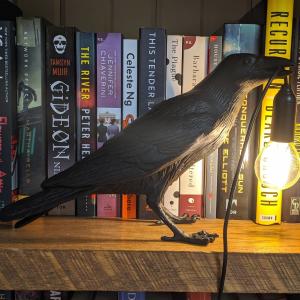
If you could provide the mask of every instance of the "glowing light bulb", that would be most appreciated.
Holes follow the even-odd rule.
[[[262,184],[266,187],[280,190],[289,188],[297,182],[300,176],[300,162],[298,153],[293,142],[287,143],[271,141],[265,146],[256,159],[255,164],[255,171],[256,175]]]

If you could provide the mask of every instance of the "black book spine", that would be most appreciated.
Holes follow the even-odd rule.
[[[243,100],[241,109],[235,122],[224,142],[218,149],[218,172],[217,203],[217,218],[224,218],[227,206],[229,194],[239,158],[251,117],[255,109],[258,98],[258,90],[254,89]],[[255,148],[255,133],[252,131],[247,149],[238,178],[237,184],[230,212],[232,219],[251,219],[252,215],[252,203],[255,195],[253,186],[254,184],[254,165],[256,149]],[[253,24],[225,24],[225,28],[223,44],[223,53],[224,57],[236,53],[249,53],[259,55],[259,45],[261,29],[259,25]]]
[[[139,76],[138,95],[138,116],[141,116],[153,108],[153,106],[166,99],[166,33],[164,29],[160,28],[140,28],[139,53],[139,71],[138,78]],[[152,219],[156,217],[152,211],[148,207],[146,203],[146,196],[139,196],[138,207],[138,218],[143,219]]]
[[[29,196],[41,190],[40,185],[46,177],[46,142],[45,101],[46,99],[45,88],[45,24],[40,18],[25,18],[21,17],[17,19],[17,53],[18,61],[17,90],[18,94],[17,105],[18,115],[17,113],[19,138],[18,151],[19,185],[19,195]]]
[[[0,300],[14,300],[15,298],[15,296],[13,291],[10,291],[0,290]]]
[[[18,63],[17,86],[17,113],[19,138],[18,151],[19,185],[19,195],[29,196],[40,191],[40,185],[46,177],[46,148],[45,143],[46,139],[45,120],[45,34],[45,26],[42,20],[38,18],[17,18],[17,49]]]
[[[51,177],[70,167],[74,164],[76,159],[75,136],[76,135],[75,122],[76,115],[75,112],[76,106],[75,83],[75,32],[74,28],[68,27],[62,27],[48,26],[46,33],[46,45],[47,93],[47,126],[48,168],[48,177]],[[75,215],[75,201],[72,200],[51,210],[48,214],[55,215]]]
[[[166,99],[166,33],[164,29],[158,28],[140,28],[139,55],[139,92],[138,115],[140,116],[152,109],[154,105]]]
[[[15,40],[15,28],[12,22],[6,21],[0,21],[0,208],[2,208],[11,202],[17,193],[17,173],[16,154],[17,136],[16,113],[16,88],[15,84],[16,80],[16,67],[15,63],[16,59]]]
[[[295,21],[295,25],[293,27],[293,38],[292,55],[292,59],[295,65],[294,71],[291,75],[291,86],[295,94],[297,103],[296,115],[294,135],[294,140],[295,146],[299,155],[300,155],[300,17]],[[282,198],[282,221],[286,222],[295,223],[300,223],[300,179],[298,182],[294,185],[288,189],[283,190]]]
[[[95,33],[77,32],[76,35],[76,66],[77,72],[76,74],[77,86],[77,160],[83,159],[96,150],[96,133],[97,135],[96,126],[96,70],[95,65],[96,61],[95,52]],[[92,195],[88,195],[76,199],[76,215],[81,216],[97,216],[96,205],[96,194]]]

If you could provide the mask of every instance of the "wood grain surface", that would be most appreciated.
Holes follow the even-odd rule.
[[[192,225],[180,226],[188,232],[195,232],[203,229],[212,232],[216,232],[221,235],[215,242],[205,247],[160,241],[160,236],[170,234],[168,227],[155,225],[151,222],[138,220],[98,219],[63,217],[44,217],[21,229],[13,229],[3,225],[0,226],[0,289],[17,290],[83,290],[188,291],[203,291],[216,292],[222,258],[222,220],[202,220]],[[229,251],[228,275],[225,286],[226,292],[300,292],[300,224],[284,224],[265,227],[249,221],[231,221],[229,228]]]

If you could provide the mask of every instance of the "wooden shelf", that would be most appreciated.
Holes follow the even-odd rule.
[[[21,229],[13,229],[5,225],[0,225],[0,290],[101,290],[168,291],[203,291],[216,292],[222,258],[222,220],[202,220],[192,225],[180,226],[187,232],[195,232],[203,229],[212,232],[216,232],[221,235],[215,242],[205,247],[160,241],[160,236],[170,234],[166,226],[153,225],[151,221],[94,219],[66,217],[44,217]],[[286,224],[264,227],[249,221],[230,221],[229,230],[229,250],[228,275],[225,286],[227,292],[287,292],[300,293],[300,224]]]

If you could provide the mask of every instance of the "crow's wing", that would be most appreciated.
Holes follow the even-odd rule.
[[[117,136],[105,143],[103,147],[70,168],[50,178],[43,183],[43,187],[65,186],[72,187],[100,187],[109,184],[124,183],[133,181],[142,177],[150,175],[169,165],[182,155],[195,143],[196,139],[209,132],[212,128],[216,121],[215,109],[206,101],[197,100],[197,109],[192,104],[199,95],[194,94],[191,92],[173,98],[160,103],[149,112],[131,124]]]

